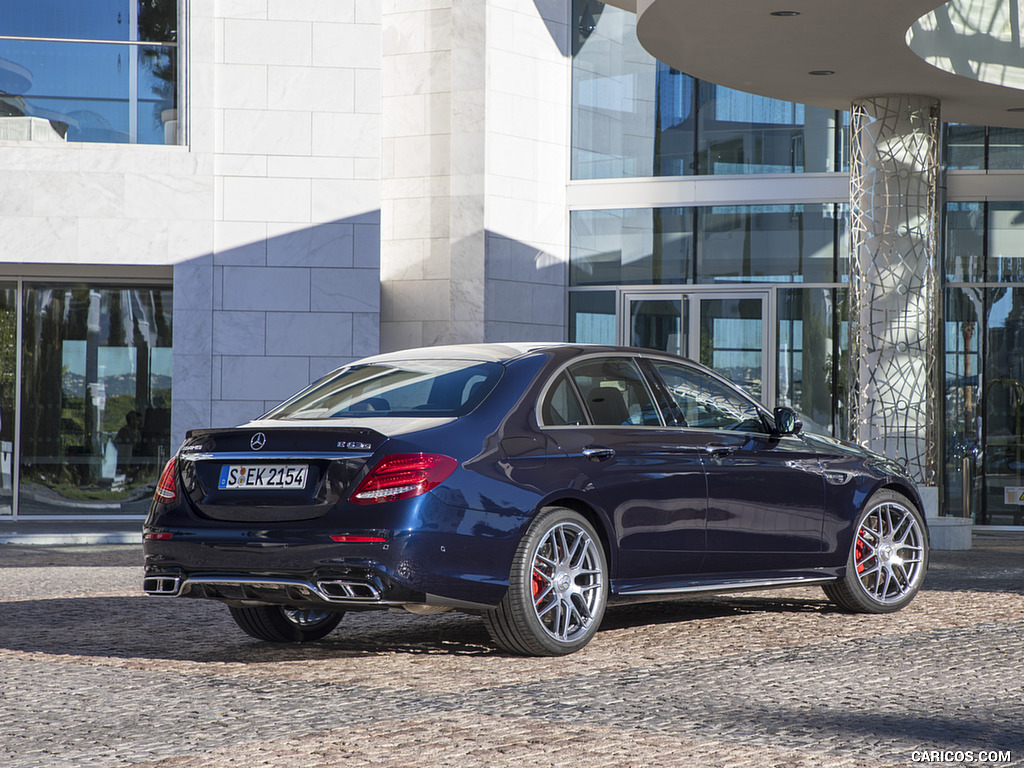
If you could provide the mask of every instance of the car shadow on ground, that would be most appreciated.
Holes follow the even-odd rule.
[[[437,654],[461,656],[499,656],[507,654],[495,648],[480,617],[456,612],[425,616],[377,611],[347,613],[338,629],[320,641],[306,644],[271,644],[248,637],[234,624],[225,605],[213,601],[155,598],[140,596],[89,596],[0,602],[0,649],[43,654],[212,663],[256,663],[364,657],[394,654]],[[772,613],[832,612],[833,608],[825,601],[780,598],[711,599],[612,606],[607,611],[600,632],[654,625],[732,618],[753,612]]]
[[[0,648],[15,651],[61,655],[214,663],[253,663],[355,657],[396,653],[476,655],[496,654],[480,618],[457,613],[421,617],[376,611],[347,613],[337,631],[320,641],[306,644],[273,644],[250,638],[233,622],[226,606],[210,600],[171,600],[138,596],[53,598],[0,603]]]

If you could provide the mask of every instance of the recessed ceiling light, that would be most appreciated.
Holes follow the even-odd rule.
[[[801,12],[793,11],[775,11],[770,13],[770,15],[778,17],[792,17],[799,16]]]
[[[816,76],[830,76],[835,74],[835,71],[831,70],[813,70],[808,73],[809,75]]]

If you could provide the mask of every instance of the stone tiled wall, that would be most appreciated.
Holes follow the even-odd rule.
[[[243,423],[340,364],[379,350],[380,5],[373,0],[298,3],[291,0],[192,1],[191,6],[191,134],[193,151],[212,156],[212,250],[175,266],[175,347],[173,440],[179,440],[188,427]]]

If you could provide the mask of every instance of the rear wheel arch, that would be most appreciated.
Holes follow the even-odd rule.
[[[538,656],[555,656],[574,652],[589,643],[601,625],[608,594],[607,559],[597,531],[588,518],[568,507],[547,505],[538,511],[521,540],[511,566],[508,590],[499,605],[483,614],[484,623],[492,639],[499,647],[514,654]]]
[[[612,539],[610,529],[603,517],[589,504],[577,498],[571,497],[548,500],[537,509],[533,517],[548,508],[561,507],[569,509],[581,515],[593,526],[600,539],[610,574],[614,574],[617,569],[617,559],[612,546]]]

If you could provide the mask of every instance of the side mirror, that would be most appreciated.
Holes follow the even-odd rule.
[[[774,409],[775,430],[775,434],[780,435],[797,435],[801,430],[803,425],[796,412],[790,408],[781,406]]]

